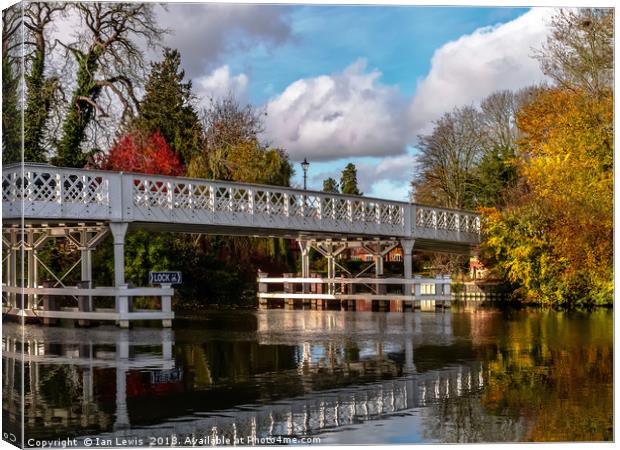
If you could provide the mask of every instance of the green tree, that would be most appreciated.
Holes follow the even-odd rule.
[[[21,67],[19,57],[11,55],[15,49],[19,50],[21,45],[18,35],[22,27],[20,5],[14,5],[2,11],[3,28],[2,33],[2,160],[3,164],[22,161],[21,115],[19,109],[18,89],[19,85],[18,67]]]
[[[517,167],[515,161],[519,132],[516,122],[517,111],[530,96],[534,89],[525,89],[515,93],[508,91],[498,91],[485,98],[481,103],[480,107],[482,120],[481,124],[484,134],[482,155],[476,169],[477,173],[473,189],[475,200],[475,206],[496,206],[504,204],[506,195],[515,185],[517,181]]]
[[[46,69],[48,57],[48,50],[46,30],[56,17],[67,8],[67,4],[40,2],[29,2],[24,10],[24,26],[27,31],[27,39],[29,43],[25,45],[28,49],[32,46],[32,50],[27,57],[29,69],[24,75],[24,80],[27,96],[24,112],[24,161],[42,162],[47,160],[46,152],[43,141],[46,130],[46,125],[55,96],[59,88],[59,77],[46,75]]]
[[[75,85],[67,111],[62,123],[62,135],[57,144],[57,155],[53,161],[58,165],[73,167],[83,167],[87,161],[92,150],[84,152],[87,127],[98,117],[106,117],[110,114],[99,101],[102,93],[107,91],[117,99],[123,107],[122,117],[127,118],[133,115],[137,101],[135,94],[135,84],[142,78],[143,56],[138,37],[153,47],[163,32],[156,24],[154,5],[146,3],[76,3],[72,5],[86,26],[76,42],[68,44],[58,41],[66,50],[67,58],[72,58],[77,66]]]
[[[340,185],[340,189],[341,193],[345,194],[354,195],[364,195],[358,188],[357,175],[357,171],[356,167],[353,163],[349,163],[341,173]]]
[[[171,147],[180,157],[182,163],[187,163],[200,150],[202,143],[202,128],[197,114],[193,105],[192,80],[184,81],[185,73],[181,68],[181,55],[177,49],[164,48],[162,61],[151,64],[151,71],[145,85],[145,94],[139,105],[137,117],[133,120],[132,125],[150,133],[159,130]]]
[[[2,62],[2,143],[2,160],[3,164],[18,162],[22,159],[21,152],[22,148],[21,143],[21,115],[18,109],[18,102],[17,91],[19,82],[18,78],[13,75],[13,68],[8,59],[3,57]]]
[[[338,183],[334,178],[330,177],[323,181],[323,190],[324,192],[333,193],[339,193],[339,188]]]
[[[504,204],[507,191],[517,183],[517,169],[514,160],[515,156],[514,149],[507,147],[493,147],[488,150],[481,159],[477,169],[477,179],[474,186],[476,202],[476,206],[500,206]]]

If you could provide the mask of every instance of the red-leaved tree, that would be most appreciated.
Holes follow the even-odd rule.
[[[135,131],[126,133],[111,149],[107,155],[102,155],[98,163],[100,169],[175,176],[183,175],[185,170],[177,155],[172,149],[158,130],[149,136],[145,136],[141,132]]]

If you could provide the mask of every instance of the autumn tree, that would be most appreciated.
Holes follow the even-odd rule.
[[[138,114],[132,121],[131,126],[152,133],[159,130],[174,152],[178,154],[183,163],[189,162],[192,156],[199,152],[202,142],[202,128],[193,104],[192,84],[190,80],[185,81],[185,72],[181,68],[181,58],[180,51],[168,48],[164,48],[162,61],[152,63],[150,73],[145,85],[145,94],[138,107]]]
[[[554,42],[548,42],[543,51],[542,66],[547,71],[549,61],[555,61],[554,69],[558,75],[557,86],[538,90],[530,101],[517,113],[517,124],[523,135],[519,141],[519,157],[517,161],[521,187],[519,194],[502,211],[494,208],[484,211],[486,241],[483,246],[485,257],[509,280],[519,287],[524,299],[539,303],[571,305],[612,303],[613,293],[613,98],[611,89],[605,87],[603,74],[576,77],[575,67],[586,68],[593,61],[592,53],[574,54],[572,58],[559,59],[559,49],[598,48],[590,32],[581,32],[570,38],[571,45],[567,48],[565,30],[568,18],[577,23],[592,21],[587,27],[596,30],[604,29],[608,16],[586,11],[574,14],[563,11],[554,18]],[[607,60],[596,60],[598,66],[605,68],[614,65],[609,52],[596,51],[597,55],[607,54]]]
[[[340,186],[340,192],[344,194],[355,195],[363,195],[363,193],[358,189],[357,170],[356,166],[352,163],[348,163],[341,173]]]
[[[143,132],[135,131],[123,135],[107,154],[102,155],[98,165],[105,170],[110,170],[174,176],[182,175],[185,171],[178,156],[170,147],[161,133],[157,130],[149,136]]]
[[[263,131],[263,127],[261,115],[251,105],[241,106],[233,96],[230,95],[222,99],[211,99],[209,106],[203,112],[202,122],[205,135],[202,151],[195,155],[188,168],[190,175],[198,177],[231,180],[236,178],[233,173],[236,166],[228,160],[239,145],[251,145],[255,147],[258,145],[258,136]]]
[[[323,181],[323,190],[324,192],[333,193],[339,193],[339,188],[338,183],[334,178],[330,177],[324,180]]]
[[[74,42],[67,43],[55,40],[65,49],[67,58],[71,58],[76,66],[75,84],[61,128],[61,136],[57,144],[57,155],[54,161],[58,165],[74,167],[83,167],[88,158],[84,151],[86,131],[93,120],[109,116],[113,103],[118,102],[121,106],[123,119],[133,115],[138,103],[135,93],[136,85],[143,73],[143,52],[138,40],[144,40],[148,46],[155,46],[164,30],[157,26],[153,4],[145,3],[74,3],[73,7],[86,27],[77,34]],[[110,95],[115,101],[101,101]]]
[[[223,99],[212,100],[208,109],[204,112],[203,125],[205,136],[202,150],[194,156],[188,167],[188,175],[197,177],[289,186],[293,170],[287,154],[283,150],[271,148],[261,142],[259,136],[263,129],[262,114],[250,105],[242,106],[231,95]]]

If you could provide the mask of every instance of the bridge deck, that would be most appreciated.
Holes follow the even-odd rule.
[[[400,239],[415,239],[417,248],[468,248],[479,243],[480,219],[475,213],[365,197],[344,195],[279,187],[208,180],[93,170],[75,169],[28,163],[3,167],[2,203],[3,220],[8,223],[24,219],[29,223],[102,222],[128,222],[137,226],[161,230],[266,236],[355,238],[361,237]]]
[[[77,319],[86,324],[88,320],[114,320],[122,327],[129,327],[129,321],[143,319],[160,320],[165,327],[172,325],[171,292],[155,292],[161,300],[161,311],[132,311],[131,296],[150,295],[137,289],[128,289],[125,280],[125,237],[129,227],[174,232],[258,236],[283,236],[298,239],[302,261],[302,279],[310,276],[310,250],[314,249],[327,259],[327,279],[335,279],[336,259],[346,249],[362,248],[373,256],[376,276],[383,276],[383,258],[399,244],[403,249],[404,279],[412,279],[412,248],[467,253],[480,241],[480,217],[474,213],[372,198],[252,184],[83,169],[60,168],[45,164],[28,163],[3,167],[2,179],[3,246],[8,250],[3,263],[7,282],[3,289],[4,313],[40,317],[50,323],[57,318]],[[80,265],[81,287],[67,290],[59,277],[52,273],[37,256],[37,252],[49,239],[64,238],[80,251],[80,259],[69,271]],[[108,233],[112,234],[114,254],[114,288],[92,288],[92,252]],[[110,295],[116,299],[113,312],[94,309],[93,298],[98,295]],[[59,310],[51,297],[70,294],[76,302],[77,311]],[[57,281],[42,289],[38,281],[38,266],[45,268]],[[328,282],[326,294],[340,296],[344,302],[355,297],[335,293],[334,284]],[[409,286],[402,289],[402,300],[419,300],[417,289],[414,298]],[[384,291],[377,288],[374,293],[355,293],[366,298],[383,298]],[[261,298],[291,298],[290,293],[264,293]]]

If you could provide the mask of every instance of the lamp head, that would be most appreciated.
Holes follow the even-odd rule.
[[[305,173],[308,169],[310,164],[307,160],[307,158],[304,158],[303,162],[301,164],[302,168],[304,171]]]

